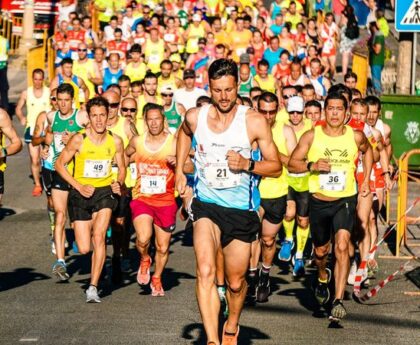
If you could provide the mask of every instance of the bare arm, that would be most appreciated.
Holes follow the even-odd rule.
[[[372,148],[364,133],[360,131],[354,131],[355,140],[359,150],[363,153],[362,160],[363,165],[364,179],[361,187],[360,194],[362,197],[366,197],[370,192],[369,182],[373,163],[373,157]]]
[[[126,168],[124,156],[124,150],[123,143],[122,139],[118,136],[117,135],[113,135],[115,141],[116,151],[114,159],[118,167],[117,181],[113,181],[111,185],[112,190],[114,194],[118,194],[122,193],[120,188],[124,183],[126,175]]]
[[[90,94],[89,90],[86,85],[83,79],[79,77],[78,80],[80,88],[83,90],[85,96],[85,100],[88,100],[90,96]]]
[[[136,150],[136,148],[139,136],[133,136],[130,140],[128,145],[127,146],[125,150],[125,154],[129,159],[129,161],[131,161],[131,157],[135,154]]]
[[[0,128],[6,137],[10,141],[9,145],[5,146],[3,150],[0,151],[0,158],[2,158],[6,155],[8,156],[13,155],[21,151],[22,147],[22,143],[14,128],[9,116],[4,110],[0,109]]]
[[[36,120],[34,131],[32,137],[32,144],[33,146],[37,146],[44,143],[45,139],[45,136],[42,136],[44,129],[47,113],[44,111],[39,114]]]
[[[314,131],[310,130],[302,135],[299,141],[290,158],[288,168],[289,172],[294,173],[300,173],[308,171],[307,166],[307,155],[312,144],[314,136]]]
[[[19,120],[22,126],[25,126],[27,121],[26,118],[23,113],[23,107],[25,106],[27,98],[27,92],[26,90],[22,92],[19,98],[17,103],[15,112],[17,117]]]
[[[286,166],[288,166],[290,157],[296,147],[297,143],[296,135],[291,127],[287,125],[285,125],[283,129],[283,132],[286,143],[286,146],[288,154],[287,156],[281,154],[282,160],[282,164]]]
[[[58,78],[58,76],[56,76],[51,82],[50,87],[50,91],[51,91],[57,88],[59,83]]]

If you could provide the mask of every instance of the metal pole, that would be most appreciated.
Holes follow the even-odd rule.
[[[413,95],[415,95],[415,91],[416,75],[417,55],[417,34],[415,31],[413,34],[413,38],[412,57],[412,74],[411,93]]]

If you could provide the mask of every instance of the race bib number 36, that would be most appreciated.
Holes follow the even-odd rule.
[[[140,189],[141,193],[146,194],[161,194],[166,192],[166,176],[158,176],[142,175],[141,178],[141,187]]]
[[[107,160],[85,160],[83,177],[88,178],[102,178],[107,176],[109,170],[109,166],[110,162]]]
[[[344,191],[346,184],[346,175],[344,171],[339,171],[335,172],[331,172],[327,174],[321,174],[319,175],[320,187],[321,190],[330,191]]]
[[[207,182],[208,187],[219,189],[232,188],[237,187],[240,183],[241,173],[233,173],[228,167],[227,163],[213,163],[206,168],[205,175]]]

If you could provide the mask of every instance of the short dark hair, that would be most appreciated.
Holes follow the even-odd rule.
[[[259,107],[259,103],[262,101],[269,103],[273,103],[273,101],[276,105],[276,109],[278,109],[279,103],[278,97],[273,93],[272,92],[264,91],[259,97],[258,101],[258,105]]]
[[[136,81],[131,82],[131,88],[135,87],[139,86],[137,87],[142,87],[142,84],[140,80],[136,80]]]
[[[309,83],[307,84],[306,84],[302,87],[302,91],[305,90],[310,90],[315,91],[315,86],[314,88],[313,84]]]
[[[122,30],[120,28],[116,28],[114,31],[114,35],[115,33],[119,33],[122,34]]]
[[[97,96],[89,100],[86,105],[86,110],[89,116],[90,114],[91,108],[96,106],[99,107],[103,106],[106,110],[107,115],[108,114],[109,108],[109,102],[105,98],[101,96]]]
[[[71,98],[74,98],[74,88],[71,84],[67,83],[62,83],[62,84],[58,86],[57,91],[57,95],[60,94],[69,94]]]
[[[353,88],[352,91],[352,97],[355,97],[357,95],[361,97],[362,97],[362,94],[360,90],[356,88]]]
[[[64,64],[69,64],[73,65],[73,60],[70,58],[65,58],[61,61],[60,66],[66,65]]]
[[[329,101],[334,100],[340,100],[342,101],[345,108],[346,109],[348,108],[348,104],[347,100],[343,95],[342,93],[334,92],[328,94],[325,100],[325,108],[327,108]]]
[[[328,91],[328,93],[335,93],[344,94],[344,93],[349,95],[349,99],[353,98],[352,97],[352,92],[350,88],[341,83],[336,84],[332,85]]]
[[[292,85],[288,85],[284,87],[283,87],[281,91],[282,96],[286,90],[291,89],[295,90],[296,92],[298,91],[296,87],[297,86]]]
[[[253,92],[261,92],[261,93],[263,92],[261,88],[258,86],[255,86],[251,87],[251,88],[249,93],[251,94]]]
[[[167,59],[163,60],[160,64],[160,67],[164,65],[164,64],[168,64],[171,65],[172,68],[173,64],[169,59]]]
[[[44,79],[45,74],[44,71],[45,70],[39,69],[41,68],[38,68],[34,69],[32,73],[32,77],[36,74],[41,74]]]
[[[370,105],[375,106],[375,105],[379,107],[378,108],[379,112],[381,109],[381,102],[379,98],[375,96],[371,95],[365,98],[366,103],[367,103],[369,107]]]
[[[142,49],[140,45],[141,44],[136,43],[134,44],[133,45],[130,50],[130,53],[140,53],[140,54],[142,53]]]
[[[128,81],[131,85],[131,81],[130,77],[124,74],[122,75],[118,78],[118,83],[121,82]]]
[[[262,66],[270,67],[269,66],[269,64],[267,60],[263,59],[259,61],[258,60],[257,66],[258,68]]]
[[[211,103],[211,98],[207,96],[204,95],[199,97],[198,98],[196,101],[196,105],[197,107],[201,107],[202,105]]]
[[[350,106],[350,107],[354,105],[358,105],[366,107],[368,107],[368,105],[365,99],[359,98],[352,100]]]
[[[243,105],[246,105],[252,108],[252,101],[250,97],[242,96]]]
[[[164,110],[163,106],[160,105],[155,103],[150,103],[150,102],[146,104],[143,109],[143,118],[145,118],[146,120],[147,114],[148,112],[152,110],[158,110],[162,116],[162,117],[166,116],[164,114]]]
[[[357,74],[351,71],[349,71],[345,74],[344,79],[344,81],[346,81],[351,78],[353,78],[357,81],[358,79]]]
[[[158,79],[155,73],[151,72],[152,71],[147,71],[145,75],[144,80],[147,79]]]
[[[236,83],[238,83],[238,67],[236,63],[232,60],[223,58],[224,59],[219,59],[214,61],[210,66],[208,70],[208,75],[210,80],[216,80],[225,76],[230,76],[234,77]]]
[[[321,103],[315,100],[312,100],[305,103],[305,108],[311,107],[315,107],[319,108],[320,112],[322,110],[322,106]]]

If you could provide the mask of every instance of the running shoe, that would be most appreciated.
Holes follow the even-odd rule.
[[[226,288],[223,286],[218,286],[217,289],[219,297],[221,304],[221,309],[223,310],[223,314],[226,318],[228,315],[228,306],[226,296]]]
[[[351,265],[349,275],[347,281],[348,285],[354,285],[355,281],[355,279],[357,272],[358,269],[357,262],[356,260],[353,260]]]
[[[268,301],[268,297],[270,293],[270,282],[269,275],[268,273],[264,273],[260,270],[260,276],[258,285],[256,290],[257,294],[257,302],[261,303],[266,302]]]
[[[152,293],[152,296],[157,297],[162,297],[165,295],[161,281],[161,279],[162,278],[153,276],[151,279],[151,283],[150,285]]]
[[[294,243],[295,242],[286,240],[281,243],[281,247],[279,252],[278,254],[278,258],[279,260],[287,262],[290,261],[292,255],[291,254],[292,251],[294,247]]]
[[[41,196],[42,194],[42,187],[40,186],[35,185],[32,191],[32,196],[37,197]]]
[[[79,253],[78,246],[77,247],[77,242],[74,240],[72,244],[72,248],[74,253],[76,254]]]
[[[332,305],[331,313],[329,317],[329,320],[333,322],[338,322],[342,319],[347,315],[347,312],[343,304],[343,301],[341,300],[335,300]]]
[[[69,243],[68,242],[66,238],[64,244],[65,248],[68,248],[69,247]]]
[[[62,261],[57,260],[53,265],[52,272],[60,281],[66,281],[69,279],[69,275],[67,272],[66,264]]]
[[[51,241],[50,239],[51,245],[51,253],[54,255],[56,255],[56,252],[55,243],[53,239]]]
[[[131,266],[130,263],[130,259],[128,258],[123,257],[122,261],[121,262],[121,268],[122,272],[126,272],[130,271]]]
[[[378,271],[379,270],[378,263],[373,259],[374,260],[369,260],[367,264],[367,269],[368,267],[367,273],[367,277],[370,279],[374,279],[376,274]]]
[[[96,287],[92,285],[90,285],[88,289],[86,291],[86,302],[89,303],[100,303],[101,301],[99,297],[98,292]]]
[[[256,300],[256,296],[257,292],[256,291],[259,280],[259,278],[258,271],[252,276],[248,275],[248,286],[247,295],[249,299],[250,302],[255,302]]]
[[[293,273],[292,271],[293,276],[297,278],[302,277],[305,275],[305,263],[303,259],[297,259],[295,256],[294,260],[294,264]]]
[[[150,256],[148,259],[144,260],[140,260],[140,263],[137,275],[137,281],[139,285],[145,285],[149,284],[150,280],[150,268],[152,264],[152,260]]]
[[[222,341],[221,344],[224,345],[237,345],[238,343],[238,337],[240,328],[238,324],[236,333],[227,333],[225,330],[227,321],[226,321],[223,327],[222,337]]]
[[[328,287],[328,283],[330,282],[331,277],[331,273],[330,269],[326,269],[328,276],[328,278],[326,283],[318,281],[314,291],[315,295],[315,297],[320,305],[324,305],[329,301],[330,297],[330,292]]]

